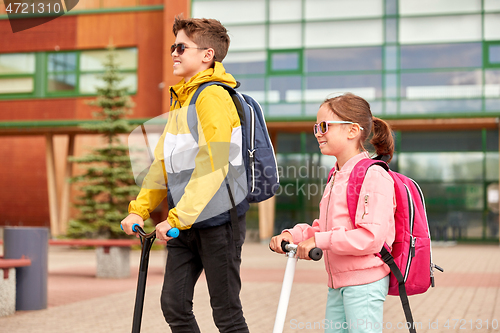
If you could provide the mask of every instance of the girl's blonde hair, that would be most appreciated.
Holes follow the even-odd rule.
[[[360,149],[365,150],[363,144],[368,138],[373,130],[373,136],[370,141],[376,151],[376,155],[390,155],[388,162],[392,159],[394,151],[394,140],[390,126],[384,120],[372,116],[369,103],[364,99],[351,93],[346,94],[327,99],[321,104],[328,106],[330,110],[342,120],[357,123],[362,127],[360,141]]]

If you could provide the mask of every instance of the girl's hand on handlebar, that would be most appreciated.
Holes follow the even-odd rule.
[[[167,241],[173,238],[174,237],[168,237],[167,235],[168,231],[172,228],[169,223],[166,220],[156,225],[155,230],[156,228],[156,238],[160,239],[161,240]]]
[[[284,254],[283,249],[282,251],[281,244],[283,240],[284,240],[290,243],[293,243],[293,237],[289,232],[285,232],[281,234],[272,238],[269,245],[271,249],[275,252],[279,253]]]
[[[297,247],[297,254],[298,258],[302,259],[311,260],[309,256],[309,252],[314,248],[316,248],[315,238],[314,236],[304,241],[299,243]]]

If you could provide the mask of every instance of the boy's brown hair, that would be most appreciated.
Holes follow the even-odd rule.
[[[198,47],[205,48],[212,48],[215,52],[215,60],[221,62],[226,56],[229,48],[230,40],[226,28],[217,19],[193,18],[184,19],[182,15],[180,15],[175,18],[173,26],[173,32],[176,37],[179,31],[184,30],[184,32]]]

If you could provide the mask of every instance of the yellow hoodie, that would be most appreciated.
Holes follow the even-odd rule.
[[[139,195],[129,204],[129,213],[138,214],[145,220],[167,195],[169,188],[176,207],[170,209],[167,220],[171,226],[181,229],[188,229],[195,223],[214,216],[209,207],[210,201],[213,208],[219,209],[221,199],[216,195],[229,195],[220,193],[222,188],[225,188],[224,179],[228,171],[228,162],[238,165],[243,165],[241,150],[241,124],[234,104],[228,92],[220,86],[210,86],[204,89],[196,101],[197,129],[199,136],[198,142],[195,141],[188,123],[188,105],[196,90],[202,83],[216,81],[235,87],[237,82],[224,68],[220,62],[215,62],[214,67],[198,73],[187,82],[182,80],[171,88],[171,105],[167,123],[154,152],[154,160],[147,175],[144,180]],[[173,186],[174,178],[177,186]]]

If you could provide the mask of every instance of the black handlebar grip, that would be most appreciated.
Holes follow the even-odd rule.
[[[310,258],[315,261],[319,261],[322,258],[323,252],[320,248],[314,247],[316,248],[311,249],[308,254],[309,258]],[[288,252],[286,248],[286,244],[287,245],[290,243],[282,239],[281,247],[284,252]]]
[[[323,252],[320,248],[314,247],[316,248],[311,249],[308,254],[311,259],[315,261],[319,261],[322,258]]]
[[[281,247],[283,251],[284,253],[285,251],[285,253],[289,251],[286,249],[286,245],[290,244],[289,243],[288,241],[284,240],[283,239],[281,243]]]

